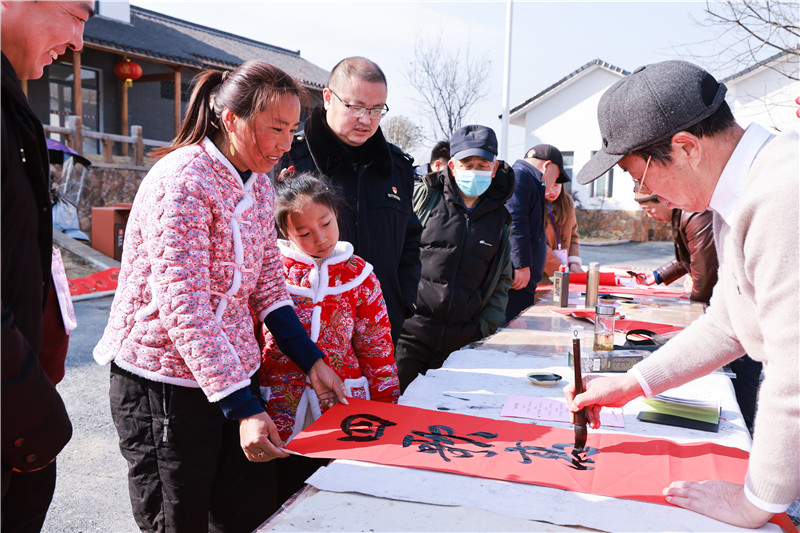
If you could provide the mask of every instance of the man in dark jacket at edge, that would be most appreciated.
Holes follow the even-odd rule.
[[[2,56],[2,192],[2,345],[1,350],[2,368],[2,531],[41,531],[57,480],[55,458],[71,437],[72,427],[63,402],[54,385],[63,377],[67,338],[51,276],[52,244],[52,224],[49,194],[49,164],[43,129],[28,103],[19,81],[42,77],[43,68],[68,49],[81,50],[84,22],[93,15],[93,2],[3,2],[0,28]]]
[[[689,274],[692,282],[690,300],[700,302],[708,306],[715,286],[718,280],[718,259],[713,234],[713,210],[707,210],[696,213],[671,208],[659,201],[656,195],[636,193],[635,199],[641,207],[651,218],[671,225],[676,258],[651,272],[637,276],[637,281],[647,285],[660,284],[669,285],[685,274]],[[752,433],[756,407],[757,396],[763,364],[754,360],[745,354],[728,365],[737,377],[732,380],[734,391],[747,427]]]
[[[411,205],[414,182],[413,159],[394,145],[387,142],[379,126],[381,118],[388,112],[386,77],[377,64],[363,57],[350,57],[339,62],[332,71],[327,86],[323,91],[323,106],[313,110],[302,131],[296,134],[291,149],[275,167],[276,172],[293,165],[296,171],[318,171],[326,175],[341,187],[347,204],[338,215],[340,239],[354,244],[354,253],[371,263],[380,282],[391,323],[393,342],[397,342],[404,320],[412,314],[420,275],[419,244],[421,227]]]
[[[645,195],[637,193],[634,198],[648,216],[658,221],[670,224],[675,250],[675,258],[650,273],[637,275],[637,282],[651,286],[656,283],[669,285],[686,274],[690,275],[692,282],[690,300],[700,302],[707,306],[711,297],[713,289],[717,282],[718,260],[712,231],[713,212],[709,210],[698,213],[693,213],[671,208],[659,201],[656,195]]]
[[[494,132],[485,126],[473,125],[460,128],[453,133],[450,145],[451,159],[442,171],[427,174],[415,193],[415,209],[424,226],[420,246],[422,270],[414,317],[407,319],[395,353],[401,392],[421,373],[434,368],[440,368],[450,353],[493,333],[504,323],[507,295],[512,279],[507,226],[511,224],[510,216],[504,205],[514,190],[514,172],[505,162],[497,161],[497,141]]]
[[[564,183],[570,180],[563,168],[563,158],[561,152],[551,145],[542,144],[533,147],[527,151],[524,159],[517,160],[513,165],[516,184],[513,195],[508,201],[506,206],[512,217],[511,241],[511,257],[514,270],[514,281],[508,297],[508,304],[506,310],[506,321],[509,322],[534,303],[536,285],[541,281],[547,255],[547,244],[544,231],[545,195],[546,190],[553,187],[557,182]]]

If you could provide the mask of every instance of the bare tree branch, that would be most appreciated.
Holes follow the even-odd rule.
[[[415,42],[414,61],[407,66],[405,76],[421,96],[414,100],[423,106],[436,137],[449,139],[453,132],[464,124],[476,104],[489,93],[487,85],[491,64],[487,57],[476,58],[471,55],[468,46],[463,52],[459,49],[449,50],[443,47],[441,34],[433,41],[425,41],[419,36]]]
[[[797,0],[707,0],[705,12],[707,16],[704,24],[721,27],[724,36],[739,42],[741,46],[728,48],[718,59],[717,64],[727,62],[727,67],[739,70],[763,61],[776,53],[783,53],[800,57],[800,5]],[[793,80],[800,79],[798,72],[781,70],[781,74]]]
[[[408,152],[422,141],[423,136],[421,128],[415,124],[409,119],[401,114],[396,116],[391,116],[387,119],[383,120],[381,124],[381,129],[386,139],[391,143],[396,145],[406,152]]]

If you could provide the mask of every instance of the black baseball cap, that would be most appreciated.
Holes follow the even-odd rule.
[[[618,81],[603,94],[598,105],[598,120],[603,146],[580,171],[577,176],[578,183],[587,184],[603,175],[625,156],[653,144],[667,139],[712,115],[723,104],[727,88],[708,72],[696,65],[683,61],[665,61],[640,67],[631,74]]]
[[[546,160],[556,164],[560,171],[559,177],[556,179],[556,183],[565,183],[571,181],[569,176],[564,169],[562,153],[554,146],[547,144],[541,144],[535,146],[528,150],[525,157],[528,158],[534,158],[542,160]]]
[[[478,156],[493,162],[498,154],[498,142],[495,132],[490,128],[480,125],[469,125],[460,128],[453,132],[450,142],[450,157],[459,160],[472,156]]]

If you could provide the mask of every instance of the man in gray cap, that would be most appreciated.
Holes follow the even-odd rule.
[[[711,208],[714,212],[714,234],[720,261],[719,279],[706,314],[652,355],[618,378],[584,378],[585,392],[574,397],[573,386],[564,389],[572,411],[586,407],[592,427],[598,427],[600,406],[621,406],[640,395],[652,396],[708,373],[746,353],[765,364],[748,471],[743,485],[717,481],[675,481],[663,491],[668,502],[734,525],[759,528],[776,513],[785,511],[800,494],[800,387],[798,309],[800,305],[800,239],[798,205],[798,135],[794,132],[774,136],[756,123],[744,129],[737,125],[724,99],[726,87],[701,68],[687,62],[669,61],[643,67],[613,85],[601,98],[597,113],[604,146],[576,177],[581,184],[589,183],[617,164],[634,178],[636,192],[655,195],[669,206],[695,212]]]

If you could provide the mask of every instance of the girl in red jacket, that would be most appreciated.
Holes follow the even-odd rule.
[[[353,254],[353,245],[339,240],[337,213],[342,200],[334,185],[325,177],[309,173],[296,174],[290,171],[281,174],[277,181],[275,196],[275,219],[279,231],[286,239],[278,239],[287,289],[293,300],[296,313],[314,341],[325,355],[324,360],[344,382],[347,396],[395,403],[400,395],[390,324],[380,284],[369,263]],[[279,350],[272,335],[265,329],[263,356],[259,377],[268,412],[284,441],[288,441],[321,414],[318,401],[302,370]],[[278,462],[278,489],[288,497],[301,487],[308,474],[319,466],[319,461],[294,456]]]

